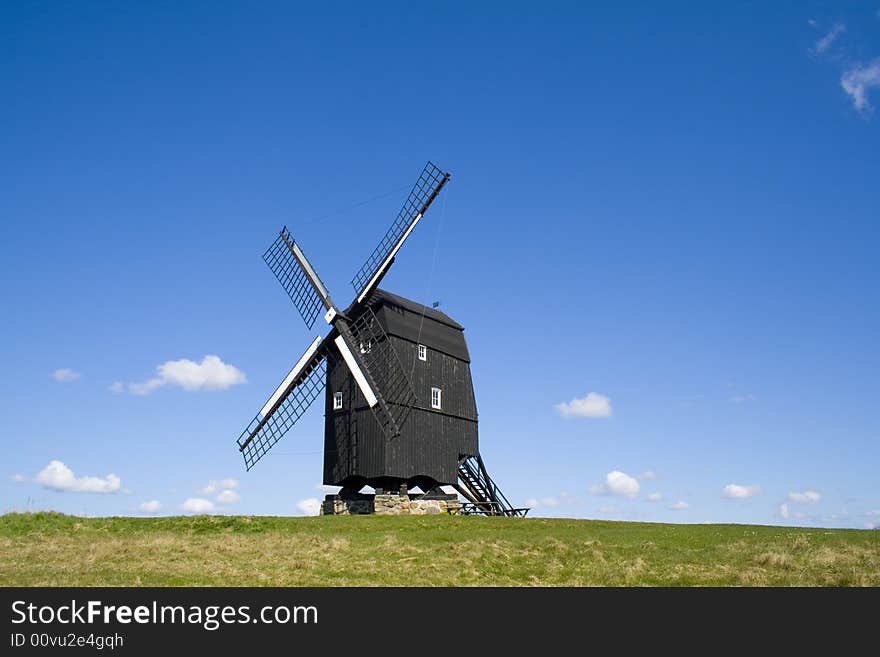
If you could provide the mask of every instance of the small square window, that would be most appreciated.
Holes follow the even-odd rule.
[[[343,396],[342,392],[335,392],[333,398],[333,409],[338,410],[343,408]]]
[[[438,410],[442,408],[442,392],[440,388],[432,387],[431,392],[431,405],[433,409],[438,409]]]
[[[426,361],[427,357],[427,349],[425,345],[418,344],[418,356],[419,360],[424,361]]]

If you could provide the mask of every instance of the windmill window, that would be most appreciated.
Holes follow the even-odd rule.
[[[438,410],[442,408],[442,391],[440,388],[432,387],[431,392],[431,405],[433,409],[438,409]]]
[[[343,408],[343,396],[342,392],[335,392],[333,399],[333,409],[338,410]]]
[[[419,360],[424,361],[426,361],[427,357],[427,349],[425,345],[418,344],[418,356]]]
[[[372,340],[370,339],[365,342],[360,342],[360,354],[367,354],[371,352],[372,344]]]

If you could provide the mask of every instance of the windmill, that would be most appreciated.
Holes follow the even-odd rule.
[[[318,397],[325,391],[324,484],[342,486],[342,493],[355,497],[363,486],[371,486],[379,493],[418,487],[428,495],[441,495],[441,486],[452,485],[466,500],[463,511],[488,515],[525,515],[527,509],[513,508],[489,476],[478,449],[476,405],[463,327],[436,308],[430,308],[378,288],[404,243],[451,177],[429,161],[389,229],[353,279],[354,299],[344,310],[335,304],[323,282],[286,226],[263,256],[311,331],[320,314],[331,329],[325,336],[314,339],[236,442],[249,471],[296,423]]]

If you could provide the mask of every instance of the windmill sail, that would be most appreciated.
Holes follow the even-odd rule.
[[[382,422],[383,418],[378,418],[389,438],[399,433],[412,407],[417,402],[411,379],[404,368],[397,353],[383,328],[371,308],[367,307],[362,315],[349,327],[353,338],[358,347],[364,362],[382,395],[391,416],[391,422]]]
[[[326,359],[321,346],[321,339],[317,337],[264,406],[242,433],[238,440],[239,449],[242,453],[247,471],[259,461],[265,454],[300,418],[325,388]]]
[[[373,252],[352,280],[352,284],[357,295],[356,302],[361,303],[378,284],[397,252],[439,192],[449,179],[449,175],[429,161],[424,168],[392,225]]]
[[[324,310],[334,308],[327,290],[286,227],[284,227],[276,239],[263,255],[264,260],[275,275],[301,315],[307,327],[311,330],[316,319]]]
[[[334,341],[387,439],[398,436],[416,398],[412,384],[386,334],[368,306],[362,315],[350,325],[342,319],[335,324],[339,334]]]

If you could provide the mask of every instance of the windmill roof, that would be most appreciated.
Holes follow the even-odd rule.
[[[400,307],[410,312],[429,318],[453,328],[464,330],[464,327],[455,321],[443,312],[394,294],[382,289],[377,288],[374,293],[372,303],[384,302],[391,305]]]

